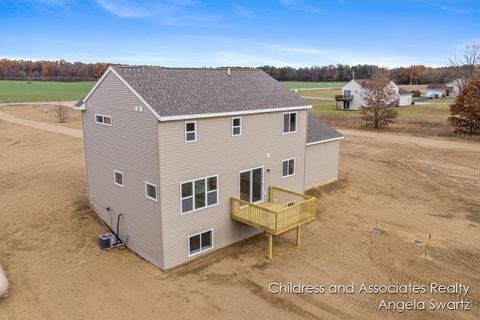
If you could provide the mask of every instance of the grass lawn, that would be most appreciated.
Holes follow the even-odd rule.
[[[394,109],[399,113],[397,120],[414,121],[444,122],[445,122],[450,115],[449,105],[445,104],[432,104],[430,105],[422,105],[399,107]],[[336,101],[324,101],[311,99],[313,100],[307,100],[313,105],[312,111],[320,116],[323,116],[327,117],[332,116],[349,118],[356,117],[360,117],[360,112],[352,110],[336,110]]]
[[[332,87],[336,88],[340,88],[346,83],[344,82],[307,82],[287,81],[282,81],[281,83],[288,87],[290,89],[314,88],[328,88]]]
[[[341,95],[341,89],[339,88],[337,89],[328,89],[314,90],[310,90],[300,91],[298,94],[301,96],[322,97],[327,98],[334,98],[336,94],[337,95]]]
[[[20,81],[0,80],[0,102],[28,102],[47,101],[70,100],[77,100],[83,97],[93,86],[95,82],[94,81],[72,82],[52,82],[34,81],[30,84],[26,81]]]

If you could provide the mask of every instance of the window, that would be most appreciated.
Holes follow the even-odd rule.
[[[235,118],[232,118],[232,136],[237,136],[241,135],[241,118],[239,117]]]
[[[196,141],[196,122],[186,122],[185,125],[185,141],[188,142],[192,142]]]
[[[288,177],[289,176],[293,176],[295,173],[295,158],[293,158],[291,159],[283,160],[282,163],[282,178]]]
[[[119,186],[122,187],[124,186],[123,179],[123,173],[119,171],[115,170],[113,170],[114,176],[114,183]]]
[[[157,186],[151,183],[147,182],[145,182],[145,194],[146,198],[156,201],[157,201]]]
[[[112,125],[112,120],[111,116],[98,114],[95,114],[95,121],[98,125],[99,124],[110,126]]]
[[[206,231],[189,237],[188,239],[189,243],[188,242],[189,248],[189,256],[192,256],[208,250],[212,248],[213,248],[213,229]]]
[[[218,176],[214,176],[181,183],[181,213],[183,214],[218,204]]]
[[[297,122],[297,114],[296,112],[292,112],[290,113],[284,113],[283,116],[283,133],[291,133],[296,132]]]

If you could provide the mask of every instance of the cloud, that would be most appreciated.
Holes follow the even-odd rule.
[[[233,9],[234,7],[234,12],[239,15],[246,18],[253,18],[253,16],[252,11],[249,10],[244,7],[241,6],[237,4],[232,4]]]
[[[291,47],[279,45],[272,44],[268,44],[265,46],[267,46],[274,49],[288,53],[295,53],[312,55],[319,54],[325,54],[329,51],[325,50],[315,49],[311,48],[299,47]]]
[[[307,4],[306,5],[304,1],[298,0],[279,0],[282,5],[290,10],[303,12],[317,14],[325,14],[325,13],[321,8]]]
[[[426,5],[454,14],[467,14],[471,11],[468,9],[464,7],[460,7],[456,5],[457,3],[456,1],[446,0],[416,0]]]
[[[143,19],[152,23],[169,26],[199,26],[215,28],[224,28],[227,26],[223,26],[218,23],[222,18],[204,9],[201,4],[196,1],[190,0],[164,0],[160,1],[148,0],[144,1],[134,0],[94,0],[98,6],[115,16],[124,19]]]

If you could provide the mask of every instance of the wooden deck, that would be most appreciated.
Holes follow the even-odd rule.
[[[231,198],[231,217],[235,220],[263,230],[270,235],[277,235],[301,225],[314,219],[316,211],[316,204],[315,199],[316,198],[276,187],[270,187],[268,201],[258,204],[254,204],[235,198]]]

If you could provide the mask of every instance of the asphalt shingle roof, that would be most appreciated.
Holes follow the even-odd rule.
[[[308,111],[307,141],[307,143],[317,142],[320,141],[337,138],[343,137],[343,135],[334,129],[330,127],[325,123],[316,115]]]
[[[408,94],[412,94],[410,91],[403,88],[399,87],[399,94],[404,94],[404,95]]]
[[[226,68],[173,68],[151,67],[114,67],[115,71],[129,83],[161,117],[200,114],[219,113],[281,108],[299,106],[306,106],[310,104],[293,93],[283,85],[275,80],[263,71],[258,69],[240,69],[232,68],[229,76]]]

